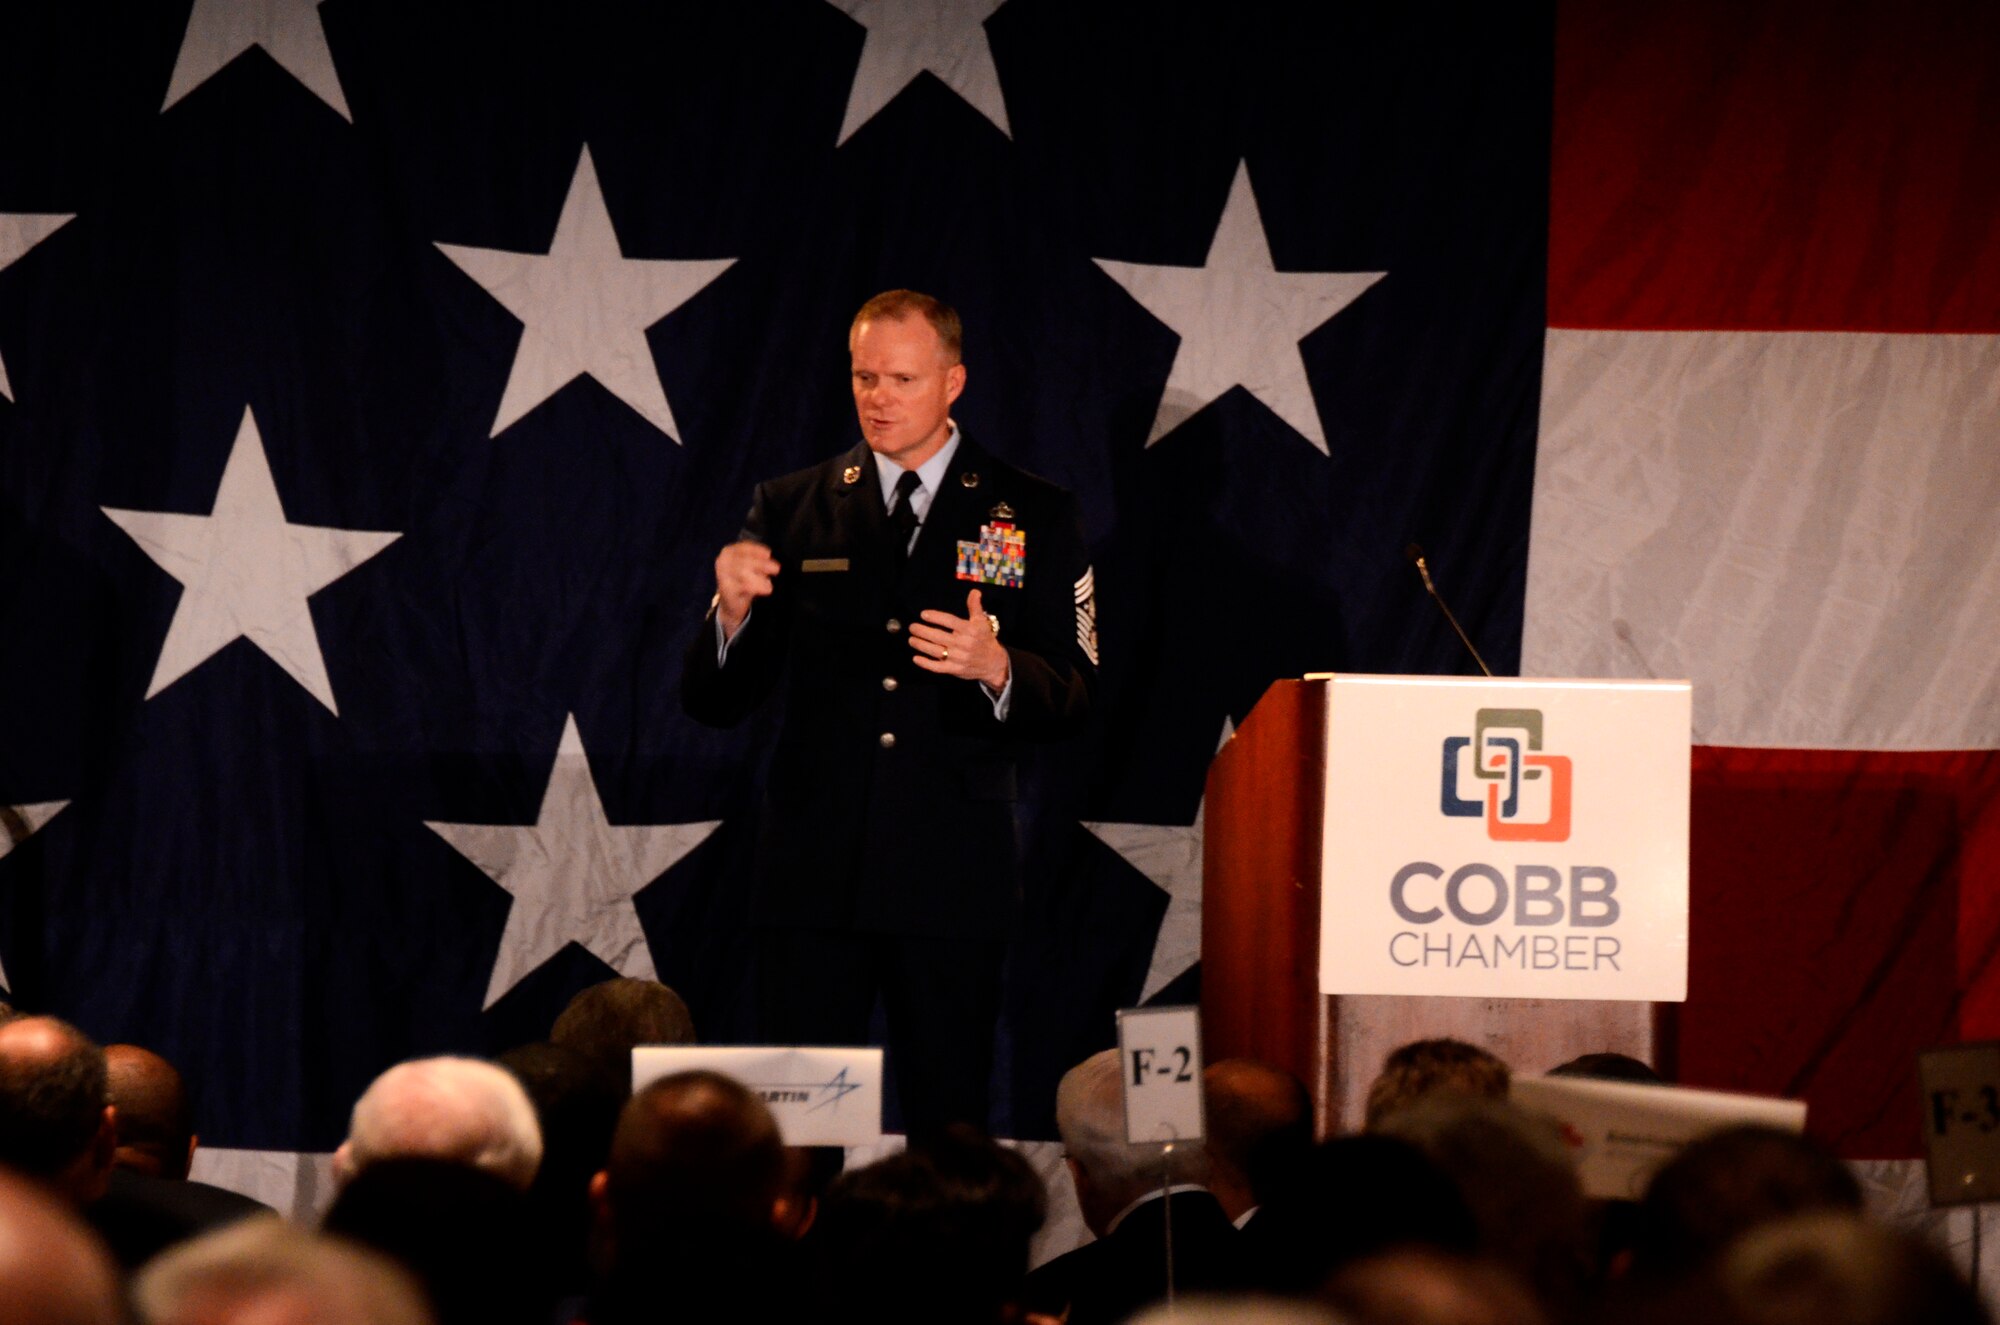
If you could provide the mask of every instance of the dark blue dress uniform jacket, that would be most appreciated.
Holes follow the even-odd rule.
[[[907,561],[897,557],[872,456],[864,444],[828,462],[758,485],[743,536],[768,545],[783,568],[718,667],[712,619],[689,646],[682,697],[687,713],[707,725],[732,726],[782,683],[788,707],[771,766],[757,855],[757,918],[760,924],[952,939],[1004,938],[1017,921],[1020,880],[1015,803],[1023,742],[1059,739],[1077,730],[1087,712],[1095,675],[1094,601],[1078,504],[1067,491],[991,457],[962,435]],[[967,591],[975,587],[1001,624],[1000,642],[1009,650],[1013,689],[1004,725],[977,682],[928,673],[914,665],[906,628],[927,607],[964,615]],[[1025,538],[1023,582],[1011,588],[957,579],[959,548],[1008,511]]]

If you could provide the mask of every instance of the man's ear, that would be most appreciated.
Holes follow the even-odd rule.
[[[947,403],[954,403],[963,391],[966,381],[966,367],[962,362],[951,365],[946,371]]]
[[[817,1198],[812,1196],[779,1195],[773,1201],[772,1226],[784,1237],[793,1241],[804,1239],[816,1220],[819,1206]]]
[[[80,1207],[93,1204],[105,1195],[114,1166],[117,1147],[115,1109],[107,1104],[101,1114],[97,1130],[84,1150],[67,1165],[60,1176],[60,1184],[72,1201]]]
[[[344,1187],[353,1177],[353,1157],[351,1140],[344,1140],[334,1153],[332,1160],[333,1176],[336,1188]]]
[[[615,1234],[608,1192],[609,1177],[608,1170],[599,1170],[590,1179],[587,1190],[590,1219],[590,1231],[589,1242],[593,1264],[600,1258],[615,1255]]]
[[[198,1134],[191,1134],[187,1147],[186,1162],[182,1169],[180,1176],[185,1179],[191,1172],[192,1161],[199,1145],[199,1139]]]
[[[1068,1171],[1071,1178],[1073,1187],[1080,1193],[1084,1191],[1088,1179],[1082,1167],[1073,1156],[1065,1154],[1063,1158],[1063,1162]]]
[[[114,1106],[106,1105],[101,1114],[98,1130],[92,1142],[91,1148],[93,1167],[108,1174],[114,1163],[117,1145],[116,1111]]]

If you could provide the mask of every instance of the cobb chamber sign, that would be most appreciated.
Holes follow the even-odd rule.
[[[1686,989],[1691,690],[1686,682],[1525,681],[1341,675],[1329,679],[1322,876],[1321,987],[1324,993],[1683,1001]]]

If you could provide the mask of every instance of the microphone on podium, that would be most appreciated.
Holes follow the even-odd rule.
[[[1421,546],[1413,542],[1406,546],[1405,555],[1419,572],[1426,591],[1439,608],[1483,674],[1490,679],[1494,675],[1434,585]]]

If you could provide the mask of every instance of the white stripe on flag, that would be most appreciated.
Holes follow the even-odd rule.
[[[2000,336],[1836,333],[1645,332],[1550,329],[1547,339],[1522,661],[1523,675],[1691,677],[1695,684],[1695,740],[1716,745],[1892,750],[2000,748]]]

